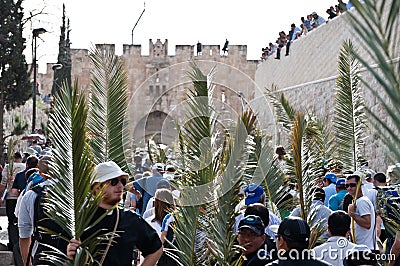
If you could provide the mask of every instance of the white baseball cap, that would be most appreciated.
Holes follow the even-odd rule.
[[[94,178],[94,183],[98,182],[101,183],[117,177],[124,176],[127,178],[129,177],[129,174],[121,170],[121,169],[116,163],[112,161],[108,161],[108,162],[101,163],[96,166],[93,172]]]

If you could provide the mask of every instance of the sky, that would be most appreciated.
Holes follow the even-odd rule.
[[[66,14],[70,21],[71,31],[70,36],[72,48],[78,48],[89,49],[93,44],[106,43],[116,44],[116,53],[120,55],[122,51],[122,44],[132,44],[132,30],[144,8],[146,9],[133,32],[133,44],[142,44],[142,55],[148,55],[149,38],[155,41],[168,39],[169,55],[175,55],[175,45],[195,45],[199,40],[202,44],[222,46],[227,38],[230,45],[247,45],[247,60],[256,60],[260,58],[262,48],[275,41],[280,31],[288,32],[292,23],[301,24],[300,18],[315,11],[326,19],[328,15],[324,12],[329,6],[337,4],[337,0],[288,0],[282,1],[250,0],[246,1],[208,0],[199,1],[183,0],[116,0],[24,0],[24,10],[26,14],[35,13],[43,8],[43,14],[34,17],[32,21],[27,23],[24,33],[27,43],[27,48],[25,52],[28,64],[32,61],[31,56],[32,28],[45,28],[48,32],[41,35],[37,42],[37,57],[39,61],[39,72],[43,73],[45,69],[45,63],[56,63],[57,59],[62,13],[62,3],[66,4]]]

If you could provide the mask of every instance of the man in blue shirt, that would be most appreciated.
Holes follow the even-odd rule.
[[[344,197],[347,193],[347,189],[345,187],[345,178],[341,178],[337,180],[336,185],[336,194],[330,197],[328,205],[329,209],[333,210],[331,211],[343,210],[343,205],[342,207]]]
[[[326,173],[323,179],[323,189],[325,192],[325,198],[324,205],[328,207],[328,205],[330,197],[336,194],[336,182],[337,178],[335,174],[330,172],[329,172],[327,173]]]

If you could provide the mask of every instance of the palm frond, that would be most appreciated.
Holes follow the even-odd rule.
[[[336,93],[335,116],[333,121],[336,134],[337,150],[344,167],[354,171],[360,168],[361,164],[365,159],[363,152],[363,145],[365,137],[366,121],[366,115],[364,111],[365,105],[362,91],[360,87],[359,67],[360,66],[353,53],[354,48],[351,41],[345,41],[340,52],[338,68],[339,74],[336,83],[337,89]]]
[[[399,45],[400,39],[400,2],[395,0],[387,1],[377,1],[367,0],[363,1],[355,0],[353,3],[357,12],[349,13],[350,20],[353,27],[359,38],[363,41],[362,44],[364,48],[379,67],[375,68],[362,56],[356,52],[355,56],[360,62],[372,75],[381,88],[377,89],[378,87],[367,80],[362,79],[363,83],[373,94],[378,99],[384,110],[387,118],[383,119],[370,110],[369,113],[373,120],[374,126],[379,132],[381,138],[394,156],[392,159],[397,162],[400,161],[400,138],[398,132],[400,132],[400,118],[398,115],[400,111],[400,65],[398,60],[400,53]]]
[[[309,147],[305,143],[305,141],[307,136],[308,124],[306,117],[303,112],[297,112],[295,116],[294,123],[292,131],[292,136],[293,140],[292,144],[293,160],[293,171],[295,175],[296,181],[298,187],[299,199],[301,215],[302,219],[306,220],[309,213],[311,202],[311,190],[314,185],[313,179],[314,175],[313,171],[312,166],[313,159],[310,153]]]
[[[54,156],[50,174],[54,177],[54,182],[50,185],[46,195],[46,200],[44,207],[47,216],[64,229],[69,238],[64,240],[68,241],[71,238],[79,239],[87,228],[93,225],[92,220],[101,198],[101,192],[96,197],[91,193],[92,173],[94,167],[88,144],[86,137],[87,102],[83,93],[79,91],[77,81],[71,91],[65,84],[57,96],[54,107],[54,111],[51,115],[50,120],[50,137],[52,138],[54,146]],[[83,265],[89,262],[95,249],[89,249],[87,244],[83,243],[80,249],[82,256],[75,257],[74,265]],[[99,244],[102,239],[90,235],[91,244]],[[61,260],[65,259],[64,251],[60,251],[55,255]],[[48,229],[42,228],[47,234],[55,234]]]
[[[93,65],[92,73],[92,84],[90,94],[90,105],[88,123],[88,132],[90,137],[93,156],[95,164],[111,160],[117,163],[124,171],[128,171],[128,167],[125,158],[125,149],[129,147],[129,136],[128,124],[125,120],[128,102],[128,84],[127,75],[123,63],[116,57],[112,51],[98,48],[93,50],[90,55],[91,61]]]
[[[270,102],[274,108],[275,114],[277,118],[277,120],[283,127],[287,132],[290,132],[293,124],[294,118],[296,111],[293,106],[291,106],[288,100],[285,96],[284,93],[280,93],[277,97],[277,88],[274,84],[271,89],[266,89],[266,95]]]
[[[245,171],[248,166],[249,155],[252,153],[253,137],[251,134],[255,130],[256,116],[251,110],[247,110],[237,122],[237,125],[231,137],[227,139],[227,146],[224,153],[226,154],[220,168],[220,178],[217,178],[214,182],[216,189],[217,204],[213,205],[214,209],[209,221],[210,228],[209,233],[209,249],[213,255],[213,260],[220,265],[229,265],[238,251],[234,244],[236,237],[233,233],[233,229],[235,225],[237,213],[234,211],[240,199],[238,195],[243,184],[243,176]]]
[[[177,258],[175,258],[178,263],[182,265],[200,265],[204,262],[199,259],[203,250],[198,246],[202,244],[198,242],[200,241],[196,237],[197,233],[202,230],[200,228],[202,227],[199,222],[200,212],[200,207],[193,205],[191,206],[183,206],[177,207],[177,210],[174,214],[175,225],[172,227],[174,231],[176,244],[175,247],[177,251]]]
[[[287,209],[290,206],[287,206],[288,202],[284,198],[286,195],[286,193],[280,193],[284,184],[285,177],[282,171],[276,163],[274,156],[274,152],[265,138],[261,137],[258,131],[254,137],[255,147],[255,152],[250,155],[249,162],[255,159],[256,163],[256,167],[254,172],[253,170],[252,178],[250,183],[261,184],[263,187],[266,194],[267,205],[270,211],[279,216],[280,216],[279,210]],[[251,157],[254,153],[255,158]],[[277,206],[276,203],[280,203]]]
[[[199,265],[210,259],[201,251],[205,243],[205,237],[209,227],[207,224],[207,216],[211,210],[211,202],[215,202],[215,197],[214,193],[215,189],[213,182],[218,174],[218,167],[220,166],[221,154],[221,150],[218,146],[218,140],[219,133],[216,129],[216,124],[217,120],[212,99],[212,95],[214,87],[212,83],[213,69],[207,76],[203,74],[198,66],[192,62],[191,65],[192,70],[188,75],[193,84],[193,88],[188,89],[188,93],[186,118],[186,122],[180,126],[179,139],[179,148],[180,156],[185,158],[177,161],[183,164],[177,167],[183,169],[181,186],[183,189],[181,192],[180,202],[181,206],[177,208],[177,212],[175,216],[176,220],[175,233],[178,251],[177,255],[179,263],[186,265]]]
[[[11,138],[10,138],[7,145],[7,153],[8,165],[8,169],[9,173],[8,173],[10,177],[15,175],[17,173],[14,173],[14,169],[13,165],[14,161],[14,149],[18,141],[18,140]]]

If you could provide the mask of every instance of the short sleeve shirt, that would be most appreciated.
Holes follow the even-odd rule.
[[[367,246],[367,247],[371,249],[375,249],[376,234],[375,231],[376,230],[375,225],[375,213],[374,208],[372,202],[365,196],[363,196],[356,200],[356,210],[355,214],[359,215],[360,216],[370,215],[371,221],[371,225],[369,229],[364,228],[360,226],[356,223],[355,224],[356,243],[359,244],[363,244]]]
[[[114,239],[115,242],[110,248],[105,258],[104,265],[110,265],[114,266],[123,265],[132,265],[133,255],[135,247],[139,249],[144,257],[155,252],[161,248],[162,244],[156,231],[142,218],[137,214],[129,210],[126,211],[119,209],[120,214],[120,218],[117,229],[119,236]],[[114,228],[116,220],[116,211],[114,210],[112,214],[107,216],[98,224],[89,230],[88,235],[100,229],[107,229],[101,233],[112,232]],[[93,221],[102,215],[106,210],[99,207],[93,219]],[[85,240],[85,233],[81,238]],[[104,246],[98,247],[104,250]]]

